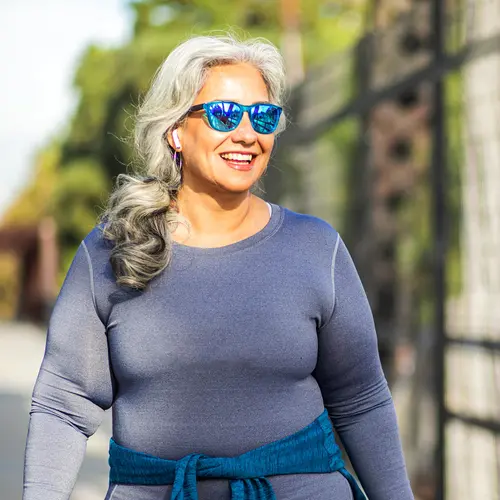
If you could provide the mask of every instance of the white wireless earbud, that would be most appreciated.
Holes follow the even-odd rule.
[[[172,138],[176,149],[180,149],[181,147],[180,141],[178,135],[176,128],[172,133]]]

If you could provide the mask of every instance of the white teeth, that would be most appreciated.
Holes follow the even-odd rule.
[[[250,154],[229,153],[224,153],[226,154],[221,154],[221,157],[227,160],[231,160],[246,161],[250,162],[252,159],[252,155]]]

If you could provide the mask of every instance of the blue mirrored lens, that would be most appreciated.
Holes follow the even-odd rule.
[[[266,134],[274,132],[279,122],[281,111],[279,107],[272,105],[264,104],[260,104],[253,107],[250,119],[254,129],[257,133]]]
[[[222,131],[230,131],[235,129],[241,121],[242,115],[242,109],[238,104],[229,102],[216,102],[209,104],[209,110],[208,117],[210,124],[215,130]]]
[[[281,113],[281,108],[271,104],[258,104],[246,107],[233,102],[225,101],[215,101],[206,104],[205,109],[207,112],[207,117],[211,127],[218,131],[226,132],[234,130],[240,123],[245,109],[249,109],[249,115],[252,126],[257,133],[268,134],[274,132],[278,125]]]

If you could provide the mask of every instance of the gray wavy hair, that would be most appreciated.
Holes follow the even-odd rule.
[[[286,84],[283,59],[276,47],[265,39],[238,40],[234,35],[217,36],[195,36],[182,43],[173,50],[158,69],[149,90],[137,110],[135,132],[135,147],[140,163],[136,174],[119,174],[115,188],[101,217],[103,236],[114,243],[111,252],[110,261],[118,284],[141,290],[145,289],[150,281],[168,266],[172,252],[171,228],[180,223],[188,223],[175,209],[177,195],[182,185],[182,173],[166,138],[166,132],[181,125],[206,80],[208,72],[214,66],[242,63],[250,63],[259,70],[267,87],[270,101],[282,106]],[[276,134],[284,130],[286,121],[283,113]]]

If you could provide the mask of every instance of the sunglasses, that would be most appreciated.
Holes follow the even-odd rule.
[[[231,101],[212,101],[206,103],[195,105],[189,109],[189,113],[197,111],[204,110],[210,127],[221,132],[228,132],[236,129],[241,122],[244,112],[247,112],[252,126],[255,131],[260,134],[271,134],[276,130],[282,112],[282,108],[276,105],[264,103],[259,103],[247,106]]]

